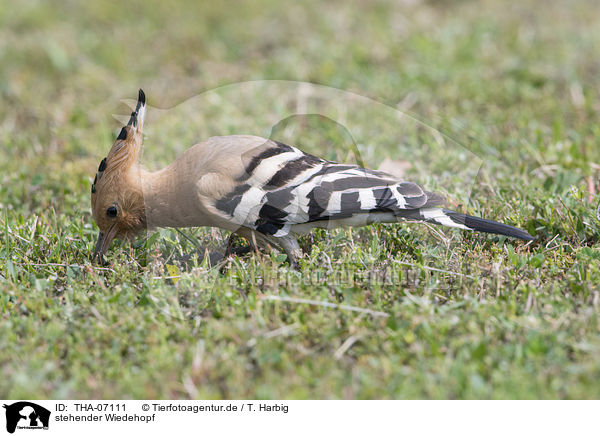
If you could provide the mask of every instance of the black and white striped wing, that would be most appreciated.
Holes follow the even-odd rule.
[[[267,148],[250,159],[245,166],[245,173],[236,189],[217,201],[215,206],[237,225],[254,229],[265,234],[278,237],[287,235],[293,228],[305,224],[327,221],[333,226],[337,224],[350,225],[364,225],[370,220],[377,221],[376,215],[384,214],[389,222],[400,218],[423,219],[437,221],[441,219],[448,220],[446,216],[431,210],[427,218],[417,209],[438,207],[446,203],[442,196],[424,191],[414,183],[400,181],[386,173],[328,161],[306,154],[295,148],[279,143],[272,143],[272,147]],[[455,222],[439,223],[459,227],[467,228]],[[443,216],[437,219],[435,214]]]

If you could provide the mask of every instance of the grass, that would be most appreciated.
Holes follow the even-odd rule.
[[[118,4],[26,1],[0,9],[0,372],[0,398],[598,398],[600,394],[600,267],[597,174],[600,161],[598,62],[600,12],[593,1],[559,2],[444,1],[329,3],[241,2],[232,8],[207,2],[163,3],[144,1]],[[150,104],[144,160],[150,168],[164,164],[195,142],[216,134],[251,133],[273,137],[326,157],[378,166],[386,157],[412,162],[406,176],[447,194],[459,209],[523,227],[537,236],[533,244],[418,225],[378,225],[354,230],[316,231],[301,240],[307,253],[298,272],[289,269],[280,256],[264,254],[231,259],[222,272],[196,260],[184,267],[177,259],[196,250],[193,243],[219,247],[228,234],[212,229],[162,230],[136,244],[114,243],[105,270],[88,263],[97,232],[90,213],[89,190],[97,166],[121,126],[111,115],[128,113],[120,99],[134,98],[138,87],[145,88]],[[308,98],[299,96],[295,82],[313,82]],[[293,115],[299,107],[326,117]],[[397,118],[397,108],[417,118]],[[352,97],[336,88],[365,96],[371,100]],[[269,78],[291,82],[250,82]]]

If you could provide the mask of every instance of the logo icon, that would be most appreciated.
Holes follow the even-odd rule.
[[[6,410],[6,428],[9,433],[14,433],[16,429],[48,429],[50,416],[51,412],[43,407],[31,402],[22,401],[7,405],[2,405]]]

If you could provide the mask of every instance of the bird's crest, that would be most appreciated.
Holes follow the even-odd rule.
[[[129,169],[138,160],[141,149],[143,132],[143,126],[146,104],[144,91],[140,89],[138,95],[138,100],[134,112],[132,112],[128,122],[121,130],[107,156],[100,163],[98,170],[91,188],[92,194],[96,194],[98,183],[105,174]]]

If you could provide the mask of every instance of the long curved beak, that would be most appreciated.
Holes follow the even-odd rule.
[[[98,238],[94,251],[92,258],[92,262],[96,261],[97,263],[102,264],[103,262],[103,255],[105,254],[109,247],[116,234],[116,226],[114,225],[105,233],[100,231]]]

